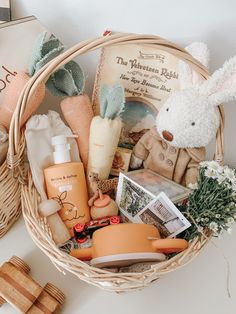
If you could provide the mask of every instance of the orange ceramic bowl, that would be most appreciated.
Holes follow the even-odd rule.
[[[166,253],[179,252],[185,250],[188,246],[188,241],[181,239],[161,239],[159,232],[155,226],[146,224],[124,223],[123,224],[111,225],[98,230],[94,232],[92,241],[93,243],[91,248],[71,250],[71,255],[82,260],[95,259],[107,256],[112,256],[121,254],[140,253]]]

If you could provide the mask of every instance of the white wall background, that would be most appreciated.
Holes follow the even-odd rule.
[[[200,0],[196,1],[186,0],[135,0],[96,0],[12,0],[13,14],[14,18],[35,14],[45,26],[61,39],[63,43],[69,47],[81,40],[98,36],[107,28],[120,31],[156,34],[169,39],[183,45],[187,45],[192,41],[201,40],[207,43],[211,51],[211,71],[221,66],[225,59],[236,54],[236,0]],[[108,313],[132,313],[199,314],[236,314],[236,267],[235,232],[230,236],[226,235],[223,240],[217,241],[217,245],[224,251],[230,263],[231,270],[230,283],[232,298],[228,298],[226,292],[226,269],[224,259],[219,251],[210,244],[194,262],[182,269],[160,280],[158,284],[153,285],[140,292],[121,295],[108,294],[77,280],[71,275],[64,276],[58,273],[45,256],[34,245],[27,234],[21,220],[6,237],[0,241],[0,263],[15,253],[23,257],[32,265],[34,277],[45,283],[47,279],[59,285],[65,292],[68,298],[64,313],[70,314],[85,313],[91,314]],[[236,165],[235,133],[236,127],[236,102],[225,105],[226,117],[225,142],[226,150],[226,162],[232,165]],[[96,53],[82,57],[81,62],[88,75],[87,90],[91,93],[97,59]],[[15,312],[8,306],[4,306],[2,313],[6,314]]]
[[[28,15],[35,15],[51,31],[60,38],[65,45],[69,47],[82,40],[99,36],[107,29],[127,32],[155,34],[173,41],[184,46],[193,41],[205,41],[211,50],[211,62],[210,67],[212,72],[222,65],[225,60],[236,53],[236,0],[200,0],[196,1],[190,0],[114,0],[113,1],[105,0],[12,0],[13,13],[13,17],[20,17]],[[236,150],[234,146],[234,136],[236,129],[236,102],[225,105],[226,117],[225,140],[225,162],[236,167]],[[87,91],[91,93],[97,61],[96,54],[92,53],[81,58],[81,64],[84,68],[88,76]]]

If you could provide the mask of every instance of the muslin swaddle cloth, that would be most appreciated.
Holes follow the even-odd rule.
[[[73,135],[71,129],[65,125],[60,116],[57,112],[53,111],[49,111],[47,115],[35,115],[30,118],[26,124],[26,129],[25,134],[27,149],[27,154],[32,174],[32,177],[36,188],[42,199],[42,200],[47,199],[44,183],[44,176],[43,169],[53,165],[53,148],[51,144],[51,137],[59,135],[66,135],[68,136]],[[80,161],[79,152],[77,144],[74,138],[67,138],[70,145],[71,159],[73,162]]]

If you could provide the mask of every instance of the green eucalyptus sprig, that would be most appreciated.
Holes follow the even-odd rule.
[[[211,232],[215,236],[220,236],[224,230],[231,232],[231,228],[236,220],[236,174],[234,169],[231,169],[227,166],[220,166],[216,161],[211,161],[209,162],[204,162],[200,164],[199,175],[198,181],[196,185],[192,185],[193,190],[189,197],[188,202],[185,206],[180,207],[181,210],[192,223],[191,227],[185,231],[184,236],[186,239],[190,240],[201,234],[202,232],[207,233]]]

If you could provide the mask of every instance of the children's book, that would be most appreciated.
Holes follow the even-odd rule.
[[[5,23],[0,23],[0,40],[1,44],[0,55],[0,106],[4,95],[7,85],[11,83],[12,78],[16,75],[18,71],[27,69],[31,54],[34,43],[38,35],[47,29],[33,16],[24,18]]]
[[[124,127],[121,135],[120,146],[131,148],[135,145],[142,135],[155,124],[155,118],[160,108],[174,90],[179,89],[178,58],[171,54],[152,45],[134,44],[121,44],[106,47],[102,49],[95,82],[92,101],[94,110],[98,115],[99,111],[99,92],[102,85],[105,84],[112,85],[118,82],[122,84],[125,90],[125,95],[126,99],[124,112],[122,114],[122,119],[124,123]],[[104,34],[108,36],[112,33],[108,31]]]

